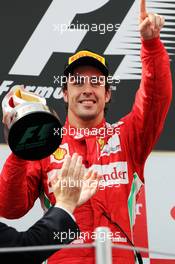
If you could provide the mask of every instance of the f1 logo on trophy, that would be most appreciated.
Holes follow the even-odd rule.
[[[24,86],[17,86],[12,87],[10,91],[4,98],[2,102],[3,117],[4,129],[4,133],[6,141],[8,141],[9,146],[14,154],[25,160],[38,160],[46,157],[53,153],[57,149],[61,142],[61,137],[54,135],[54,129],[61,129],[61,124],[56,114],[52,111],[49,108],[46,104],[46,99],[39,96],[29,92],[25,91]]]

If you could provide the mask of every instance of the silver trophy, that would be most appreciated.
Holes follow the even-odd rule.
[[[54,152],[59,146],[61,142],[61,133],[54,133],[54,131],[61,131],[61,124],[59,119],[55,112],[50,110],[46,103],[46,99],[39,96],[29,92],[25,91],[24,86],[14,86],[10,91],[5,97],[2,102],[3,116],[3,122],[5,126],[5,138],[9,145],[13,153],[23,159],[30,160],[37,160],[42,159],[48,156]]]

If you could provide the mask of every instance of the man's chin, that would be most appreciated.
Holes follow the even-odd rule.
[[[80,114],[79,117],[80,118],[84,121],[91,121],[95,119],[96,119],[97,115],[95,114]]]

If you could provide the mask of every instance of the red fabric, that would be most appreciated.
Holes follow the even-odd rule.
[[[175,264],[175,260],[173,259],[150,259],[150,264]]]
[[[134,238],[135,246],[139,247],[148,248],[148,236],[147,227],[146,208],[145,193],[145,189],[143,185],[142,187],[137,200],[137,204],[138,208],[137,213],[136,220],[133,233],[134,233]],[[149,256],[149,254],[144,252],[141,252],[141,254],[144,258],[148,258]]]
[[[35,200],[43,190],[45,194],[53,204],[55,201],[52,191],[48,185],[48,179],[52,174],[54,169],[60,169],[64,158],[67,152],[71,155],[76,152],[82,155],[84,164],[88,168],[94,164],[103,176],[104,182],[109,185],[104,190],[100,189],[95,196],[83,205],[75,210],[74,215],[81,231],[88,234],[84,242],[88,243],[93,241],[92,236],[94,229],[99,226],[109,226],[115,240],[126,245],[126,237],[116,226],[107,220],[103,213],[104,212],[109,216],[112,221],[120,225],[130,239],[132,238],[128,210],[128,198],[131,190],[131,186],[133,179],[133,174],[137,173],[142,182],[144,180],[143,175],[144,163],[158,138],[163,127],[164,122],[171,100],[171,79],[168,56],[159,38],[149,41],[142,41],[142,53],[141,53],[143,68],[142,80],[135,101],[132,111],[113,126],[116,133],[111,134],[99,139],[99,135],[87,136],[78,139],[73,136],[67,135],[63,137],[62,143],[58,151],[51,156],[41,161],[33,162],[23,161],[16,157],[12,154],[5,163],[0,179],[0,214],[9,218],[14,218],[22,216],[32,207]],[[94,251],[89,249],[81,249],[67,250],[62,250],[51,257],[49,263],[55,264],[62,263],[90,264],[95,263],[94,255]],[[134,259],[132,252],[119,250],[114,249],[113,252],[113,263],[122,264],[134,264]],[[112,127],[104,121],[97,127]],[[67,120],[65,127],[68,128],[69,124]],[[111,184],[110,180],[115,180]]]

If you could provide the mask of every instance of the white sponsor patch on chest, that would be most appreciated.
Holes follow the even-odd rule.
[[[121,151],[121,148],[119,136],[116,134],[114,134],[110,139],[109,137],[108,143],[103,146],[101,142],[101,146],[100,157],[104,156],[108,156],[113,153],[118,153],[116,152]]]
[[[127,184],[129,183],[128,176],[128,171],[127,162],[114,162],[107,165],[93,165],[91,168],[96,171],[102,176],[102,180],[100,180],[100,185],[106,186],[110,185],[119,184]]]
[[[115,162],[105,165],[95,165],[91,166],[91,169],[98,172],[102,177],[102,178],[100,181],[100,187],[115,185],[126,184],[130,183],[129,182],[128,175],[128,171],[127,162]],[[51,177],[55,177],[61,173],[61,169],[53,169],[47,173],[48,179],[49,182],[51,178]],[[52,192],[52,187],[48,185],[48,189],[49,193]],[[73,187],[72,182],[70,182],[66,183],[69,184],[69,187]],[[65,185],[62,187],[66,187]],[[64,183],[63,181],[62,185]],[[86,171],[88,170],[87,168]]]

